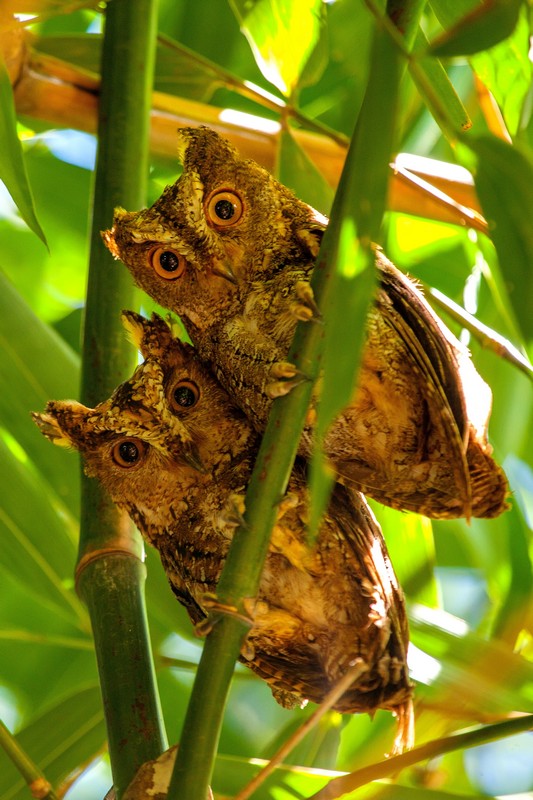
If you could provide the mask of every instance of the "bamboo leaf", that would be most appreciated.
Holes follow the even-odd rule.
[[[500,264],[505,273],[508,284],[511,288],[510,298],[526,342],[533,337],[533,318],[530,301],[533,291],[533,281],[531,267],[533,260],[533,234],[530,211],[533,206],[533,164],[528,156],[505,142],[489,136],[482,136],[468,140],[468,145],[478,158],[475,179],[476,187],[483,210],[491,228],[491,236],[497,251]]]
[[[464,55],[471,55],[494,46],[511,35],[515,29],[522,4],[522,0],[485,0],[485,2],[474,8],[430,45],[430,54],[440,57]]]
[[[331,187],[296,141],[289,128],[283,129],[279,138],[277,164],[277,174],[279,181],[291,188],[300,199],[325,214],[329,212],[333,199],[334,193]]]
[[[0,361],[0,382],[3,388],[0,394],[0,422],[30,456],[44,478],[76,517],[79,512],[79,479],[77,471],[67,464],[64,453],[57,448],[51,448],[32,421],[30,411],[41,411],[50,397],[75,397],[78,392],[79,370],[79,359],[58,335],[38,318],[2,273],[0,271],[0,347],[2,354]]]
[[[298,85],[300,77],[311,55],[319,40],[322,23],[323,5],[322,0],[314,0],[310,3],[306,0],[253,0],[249,2],[242,0],[231,0],[230,4],[249,43],[258,65],[264,76],[286,96],[290,96]]]
[[[0,57],[0,178],[6,186],[19,210],[22,217],[28,226],[42,241],[46,246],[46,237],[38,221],[35,211],[31,190],[24,162],[22,149],[17,133],[16,118],[11,83],[3,59]]]
[[[49,705],[46,711],[37,716],[16,735],[22,747],[45,774],[51,783],[56,785],[72,771],[72,765],[88,763],[100,751],[105,741],[105,731],[99,691],[96,685],[81,687]],[[27,786],[5,755],[0,750],[0,799],[5,800],[25,800],[28,796]]]

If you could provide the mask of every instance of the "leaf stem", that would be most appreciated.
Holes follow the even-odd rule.
[[[345,794],[376,780],[382,779],[393,775],[403,769],[423,761],[461,749],[470,748],[533,729],[533,715],[525,715],[510,720],[481,727],[462,733],[458,733],[429,742],[401,755],[395,756],[368,766],[349,774],[332,780],[323,789],[311,796],[308,800],[335,800]]]
[[[23,749],[17,740],[0,719],[0,745],[6,754],[11,760],[22,776],[28,785],[33,797],[37,797],[41,800],[58,800],[57,795],[51,785],[46,779],[43,774]]]

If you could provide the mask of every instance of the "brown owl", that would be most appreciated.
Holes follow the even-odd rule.
[[[315,259],[327,220],[295,196],[256,163],[241,159],[233,147],[212,130],[201,128],[180,130],[179,148],[184,167],[182,176],[147,210],[129,213],[117,208],[113,228],[103,234],[107,247],[128,266],[136,283],[161,304],[179,314],[199,354],[260,432],[265,426],[272,398],[288,391],[300,379],[286,359],[297,319],[310,320],[318,314],[309,285]],[[467,353],[429,307],[419,290],[376,249],[377,287],[375,301],[368,318],[366,339],[358,385],[350,403],[328,432],[325,448],[340,480],[391,506],[440,518],[498,516],[506,507],[507,482],[502,470],[493,461],[486,434],[492,394],[475,369]],[[301,438],[300,454],[308,457],[312,444],[312,429],[308,427]]]
[[[130,379],[119,386],[110,399],[91,410],[74,401],[50,402],[44,414],[33,414],[43,433],[55,443],[80,450],[87,474],[98,478],[118,505],[127,510],[147,541],[157,548],[172,588],[196,625],[207,616],[207,595],[214,593],[235,526],[235,506],[244,495],[258,447],[259,435],[191,348],[174,338],[167,324],[157,316],[150,322],[132,312],[124,312],[125,322],[145,359]],[[259,592],[252,609],[253,623],[240,658],[270,685],[277,700],[287,706],[309,700],[319,703],[354,660],[361,659],[363,674],[334,706],[341,712],[356,712],[387,708],[399,717],[396,750],[412,744],[412,691],[406,661],[408,630],[403,597],[395,577],[379,527],[361,494],[338,484],[313,549],[306,542],[307,491],[304,462],[298,462],[291,476],[286,497],[281,503]]]

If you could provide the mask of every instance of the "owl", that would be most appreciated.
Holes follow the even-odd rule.
[[[258,431],[264,429],[273,397],[287,393],[302,378],[286,359],[297,321],[319,318],[310,285],[313,265],[328,220],[303,202],[256,163],[240,158],[234,147],[209,128],[181,129],[178,142],[184,172],[149,209],[130,213],[117,208],[112,228],[102,234],[111,253],[126,264],[136,283],[158,302],[179,315],[201,359],[209,366]],[[493,397],[462,346],[434,313],[416,286],[375,248],[376,294],[366,325],[366,339],[358,383],[351,400],[327,433],[325,451],[341,482],[395,508],[422,513],[432,518],[494,517],[506,509],[507,482],[503,470],[493,461],[486,431]],[[300,443],[300,455],[308,457],[312,449],[312,411]],[[320,385],[316,386],[314,402],[319,401]]]
[[[116,504],[127,511],[148,543],[157,548],[172,588],[196,626],[207,618],[259,446],[259,435],[190,346],[176,339],[167,323],[155,315],[150,322],[133,312],[124,312],[125,324],[145,359],[131,379],[118,386],[111,398],[92,409],[73,401],[49,402],[45,413],[33,415],[42,432],[56,444],[79,449],[87,474],[100,480]],[[339,712],[372,712],[379,708],[390,709],[399,719],[395,751],[412,744],[412,690],[407,669],[408,627],[402,593],[394,574],[379,526],[361,493],[338,484],[313,547],[308,544],[306,534],[307,497],[305,463],[299,459],[291,475],[286,495],[280,504],[259,591],[249,611],[253,621],[239,658],[269,684],[277,701],[290,707],[308,700],[319,703],[353,663],[361,659],[362,675],[334,706]]]

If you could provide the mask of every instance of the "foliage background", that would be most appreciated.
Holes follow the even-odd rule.
[[[105,734],[89,621],[73,585],[79,511],[77,458],[47,444],[30,421],[29,410],[41,410],[48,398],[78,397],[80,331],[87,273],[87,249],[95,144],[92,135],[54,126],[20,113],[19,129],[37,216],[47,239],[48,249],[25,225],[6,190],[0,197],[0,472],[0,639],[0,716],[54,783],[79,769],[91,769],[67,794],[73,800],[103,795],[111,783],[105,757]],[[498,461],[506,467],[513,493],[511,510],[496,521],[436,522],[374,506],[409,603],[413,644],[413,676],[417,681],[417,742],[434,739],[477,722],[496,721],[518,712],[533,712],[530,532],[533,523],[532,386],[523,372],[471,339],[474,362],[495,393],[490,436]],[[497,252],[489,239],[466,229],[390,210],[381,232],[385,251],[402,269],[473,311],[478,319],[533,356],[531,249],[523,223],[533,209],[533,184],[523,185],[531,165],[531,64],[529,60],[529,4],[508,3],[522,10],[511,36],[487,50],[505,32],[495,15],[488,21],[492,39],[475,41],[483,25],[468,32],[477,54],[447,61],[448,71],[473,120],[470,138],[494,130],[493,116],[484,112],[473,71],[494,94],[514,143],[502,156],[480,161],[480,174],[492,178],[492,194],[498,201],[498,227],[514,244],[523,242],[523,260]],[[334,3],[255,2],[252,15],[241,1],[160,1],[159,31],[239,77],[280,96],[285,92],[305,116],[349,137],[366,87],[373,16],[361,0],[338,0]],[[528,733],[468,751],[454,753],[400,774],[403,796],[505,794],[533,791],[533,735]],[[248,759],[268,757],[305,714],[279,709],[266,686],[238,667],[227,709],[213,786],[216,792],[232,795],[250,774]],[[155,555],[148,552],[147,605],[162,702],[170,741],[178,739],[200,646],[183,611],[174,601]],[[331,716],[290,756],[289,763],[329,770],[351,770],[380,759],[391,743],[394,723],[385,712],[373,719]],[[279,120],[271,102],[257,103],[230,86],[224,71],[211,71],[164,41],[159,48],[156,89],[182,98]],[[40,15],[32,27],[35,49],[97,72],[100,10],[49,1],[30,7]],[[477,167],[466,148],[452,148],[431,116],[409,74],[403,82],[397,150]],[[278,138],[277,167],[281,179],[327,213],[333,194],[318,172],[312,171],[290,136]],[[303,771],[278,775],[260,797],[307,797],[325,781]],[[423,16],[426,33],[431,39],[452,23],[478,2],[432,3]],[[153,156],[147,204],[177,175],[175,159]],[[0,752],[0,799],[28,796],[11,763]],[[317,25],[309,7],[325,15],[325,25]],[[298,63],[299,41],[310,44]],[[143,297],[142,311],[153,306]]]

